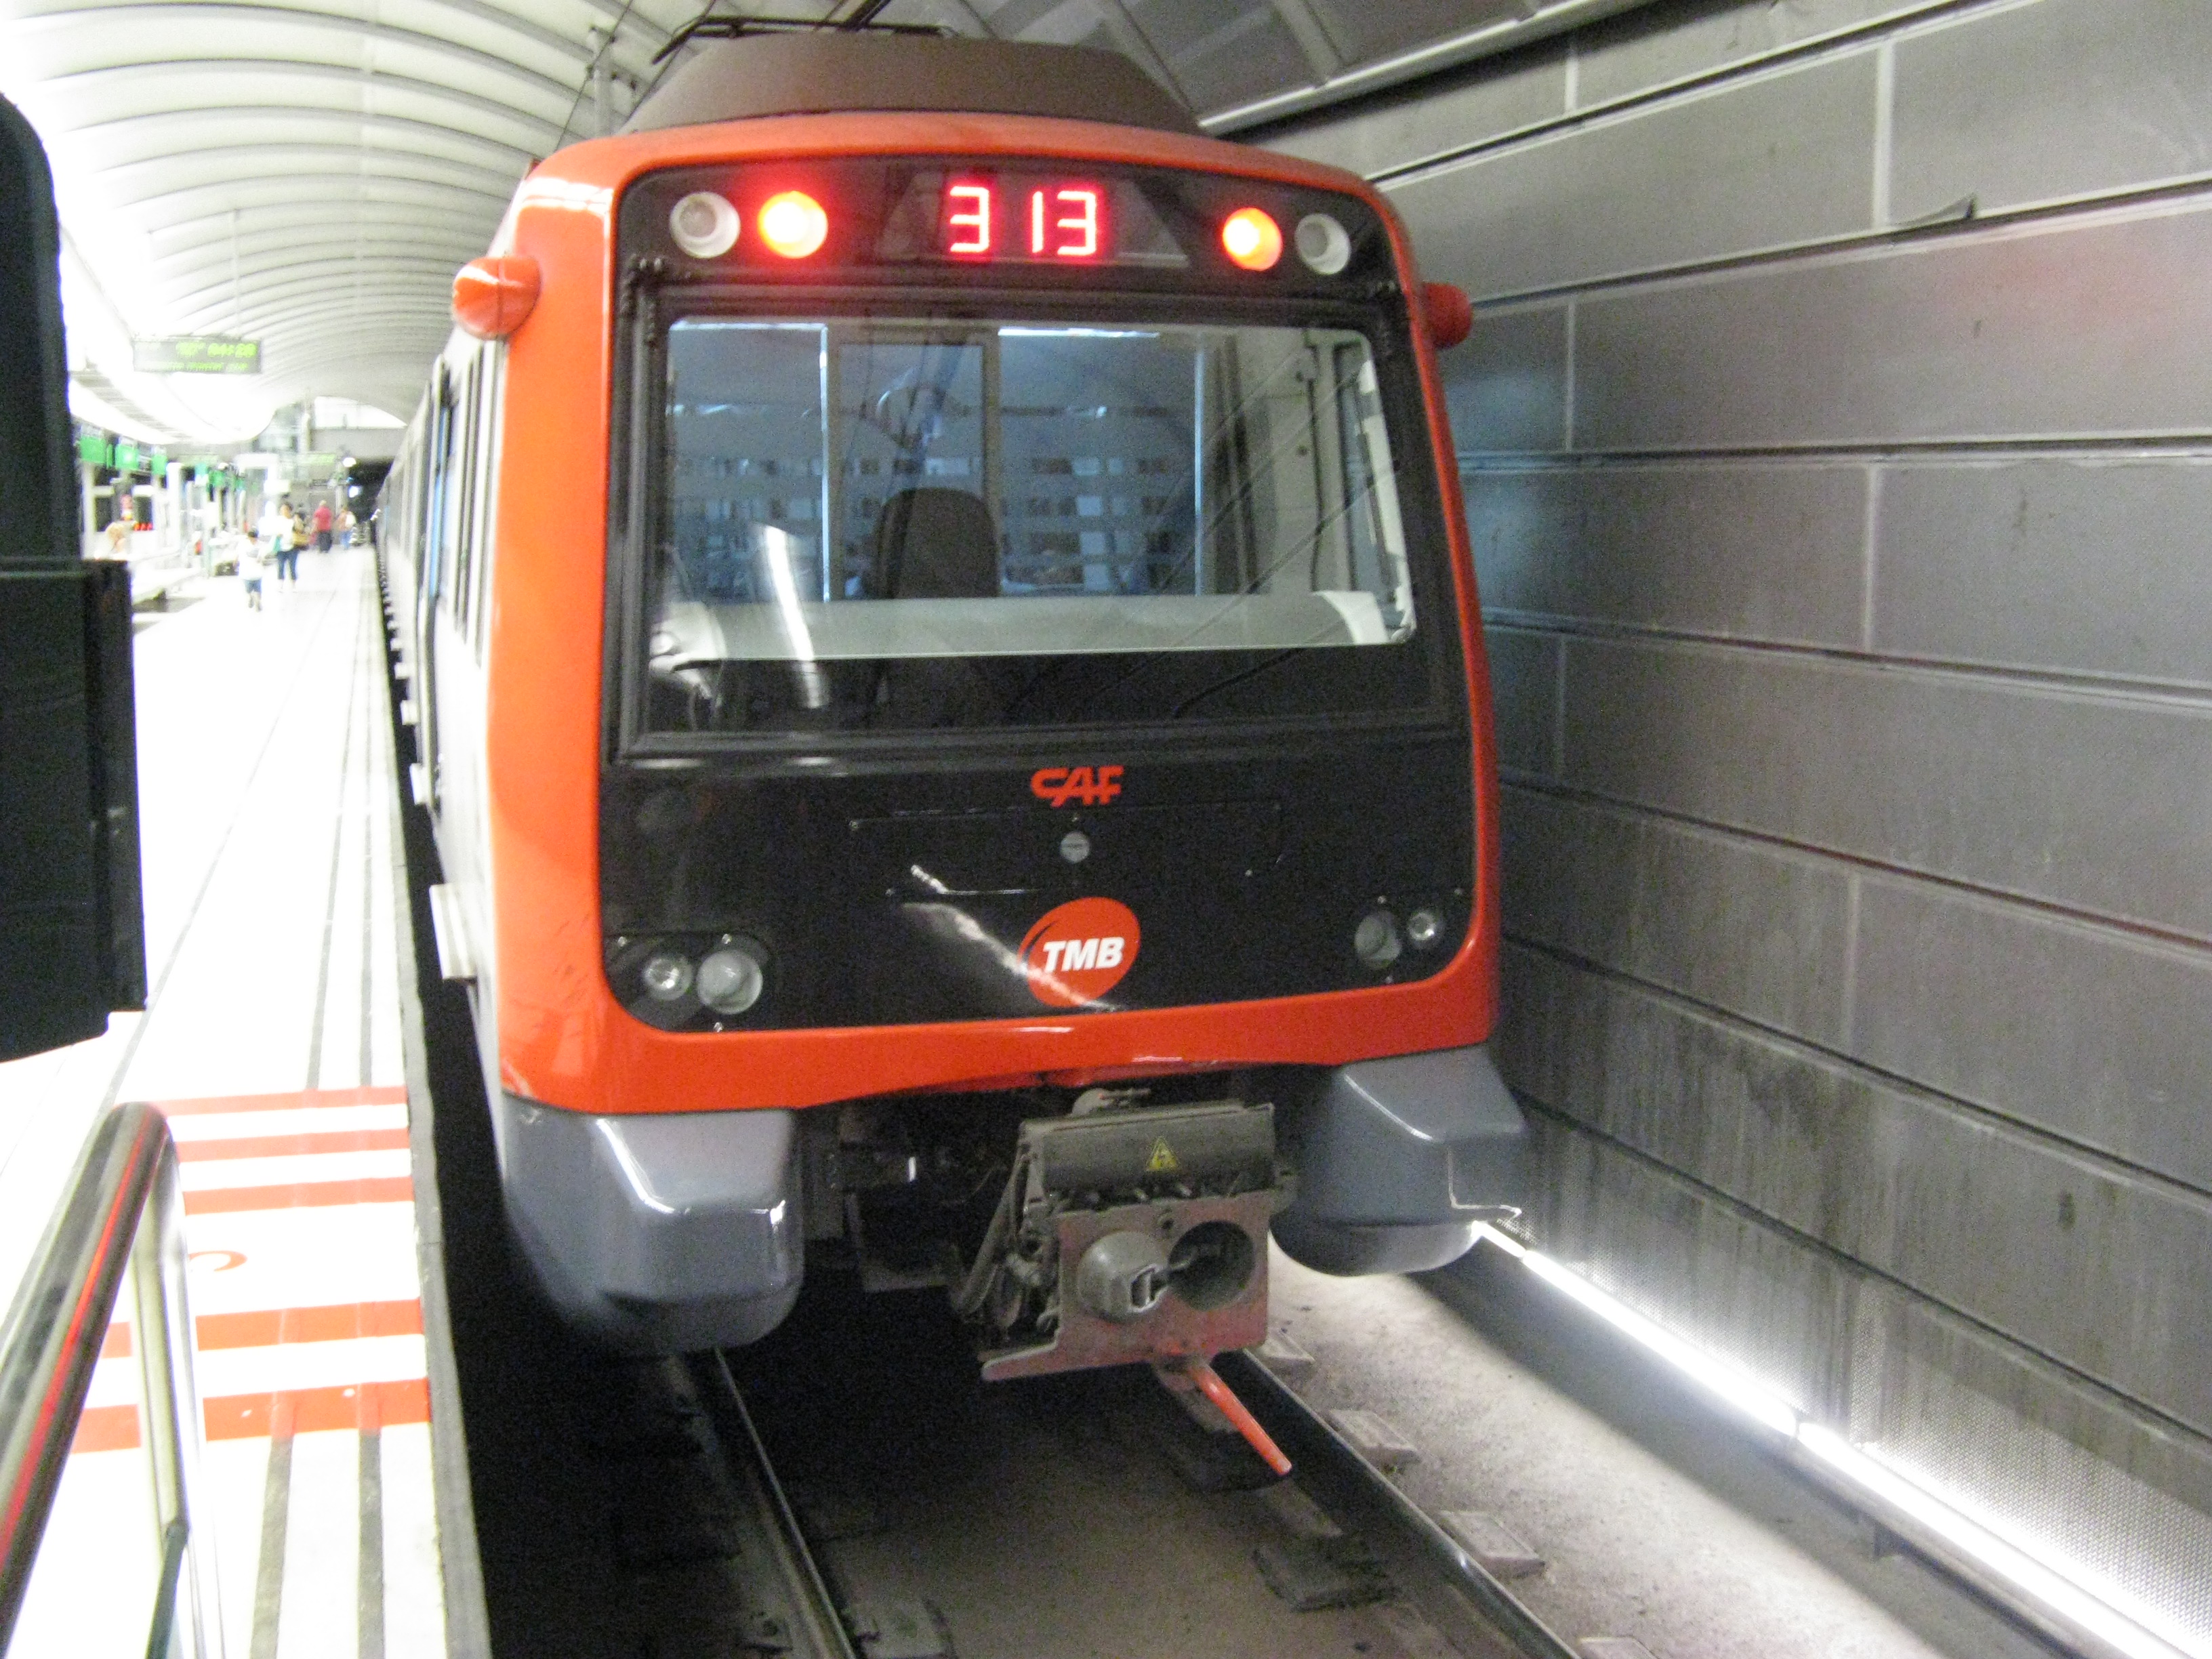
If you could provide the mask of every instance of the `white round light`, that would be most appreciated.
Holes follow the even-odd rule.
[[[1378,969],[1386,969],[1397,960],[1403,950],[1403,940],[1396,918],[1388,910],[1379,908],[1365,914],[1356,926],[1353,941],[1356,956],[1368,967]]]
[[[1301,261],[1319,275],[1334,276],[1343,271],[1350,262],[1352,247],[1348,232],[1338,220],[1328,214],[1315,213],[1303,216],[1294,231],[1294,244]]]
[[[728,1014],[742,1013],[757,1004],[764,989],[765,951],[750,940],[735,940],[709,953],[699,965],[696,988],[702,1002],[718,1012]]]
[[[741,220],[733,205],[720,194],[699,191],[684,196],[672,210],[669,221],[671,236],[684,252],[697,258],[718,258],[735,245],[740,234]]]
[[[695,971],[687,957],[674,952],[660,951],[648,958],[641,971],[641,979],[649,996],[659,1002],[669,1003],[681,1000],[692,988]]]
[[[1442,919],[1432,910],[1423,908],[1413,911],[1407,919],[1406,927],[1407,936],[1414,947],[1426,949],[1437,942],[1442,933]]]

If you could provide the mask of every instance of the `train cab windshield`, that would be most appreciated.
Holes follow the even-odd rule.
[[[1418,628],[1406,530],[1370,343],[1352,330],[1312,327],[761,321],[702,317],[677,321],[668,334],[661,469],[665,517],[651,587],[647,653],[653,724],[674,730],[737,729],[811,712],[866,726],[963,726],[1059,716],[1048,666],[996,672],[994,661],[1382,647],[1407,643]],[[1181,701],[1200,689],[1124,661],[1117,678],[1160,680]],[[1117,702],[1157,702],[1140,684],[1118,690]]]
[[[1274,239],[1271,276],[1241,268],[1223,237],[1237,212],[1219,180],[1136,173],[1074,182],[1041,172],[853,167],[805,192],[776,194],[782,175],[673,174],[624,206],[625,239],[667,283],[644,307],[628,428],[635,495],[626,645],[629,732],[636,739],[1196,720],[1434,714],[1456,701],[1454,622],[1428,434],[1381,225],[1356,202],[1279,202],[1283,223],[1328,229],[1302,265]],[[774,239],[795,231],[820,251],[793,262]]]

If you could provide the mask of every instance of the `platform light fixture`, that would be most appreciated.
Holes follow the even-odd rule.
[[[2212,1647],[2177,1630],[2156,1611],[2070,1562],[2053,1559],[2027,1541],[2005,1536],[2000,1522],[1972,1515],[1969,1501],[1932,1489],[1928,1483],[1863,1451],[1806,1416],[1793,1402],[1661,1327],[1577,1273],[1486,1223],[1477,1229],[1477,1238],[1516,1259],[1534,1276],[1646,1348],[1739,1415],[1783,1437],[1800,1464],[1870,1510],[1889,1528],[2012,1589],[2018,1601],[2039,1607],[2109,1653],[2131,1659],[2212,1659]]]

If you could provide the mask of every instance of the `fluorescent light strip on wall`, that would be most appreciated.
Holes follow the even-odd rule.
[[[1887,1463],[1806,1417],[1797,1407],[1721,1358],[1698,1349],[1557,1261],[1486,1224],[1478,1237],[1516,1259],[1534,1276],[1652,1352],[1734,1414],[1784,1439],[1796,1462],[1882,1523],[2065,1639],[2119,1659],[2212,1659],[2212,1643],[2175,1628],[2170,1620],[2081,1565],[2014,1535],[1996,1518],[1976,1514],[1972,1501],[1945,1492],[1914,1472]]]

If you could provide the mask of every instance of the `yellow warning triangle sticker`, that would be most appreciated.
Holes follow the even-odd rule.
[[[1155,1139],[1146,1166],[1147,1173],[1158,1174],[1171,1173],[1179,1170],[1179,1164],[1171,1149],[1164,1139]]]

